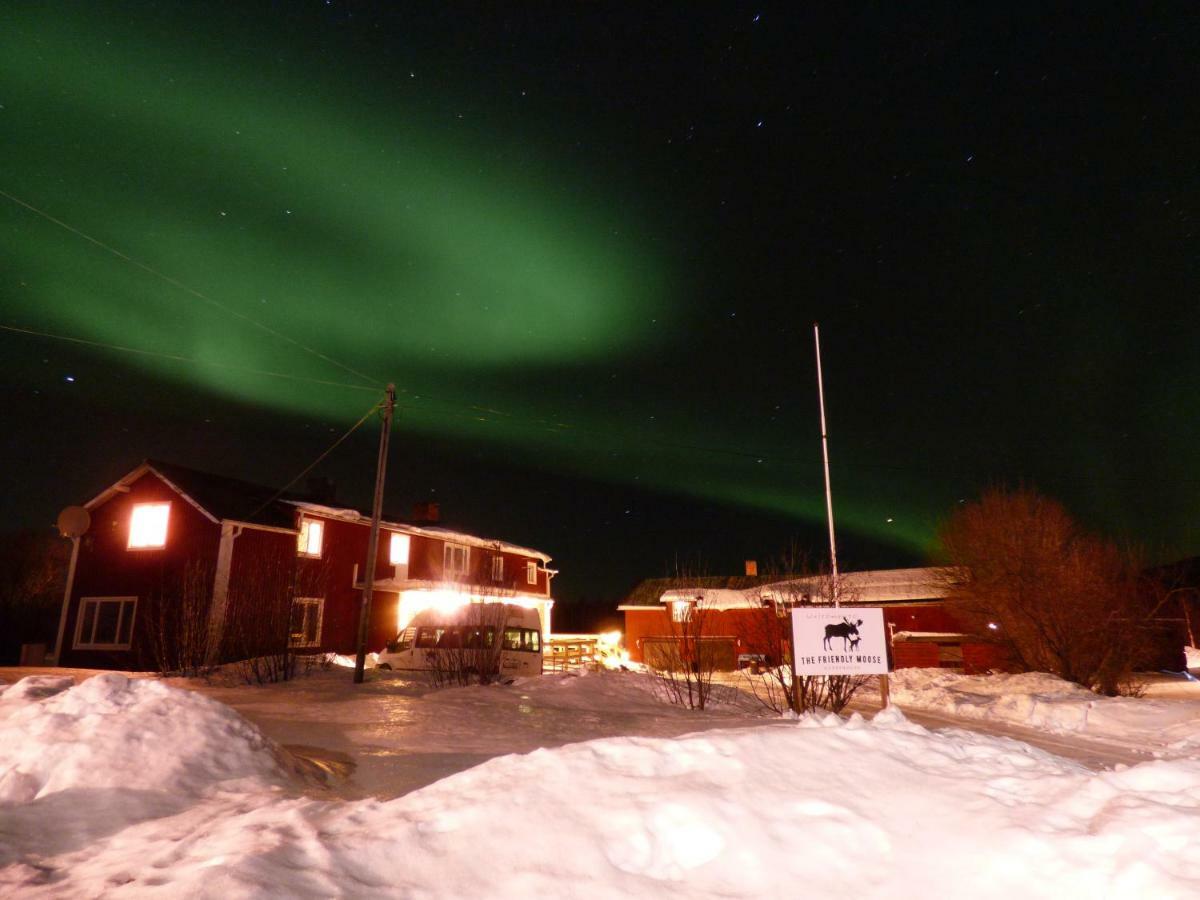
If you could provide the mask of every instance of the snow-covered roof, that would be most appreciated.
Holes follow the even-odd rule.
[[[496,550],[539,559],[544,563],[550,562],[552,557],[540,551],[498,540],[481,537],[437,526],[412,524],[381,520],[381,527],[390,531],[418,536],[428,537],[465,545]],[[311,515],[368,525],[372,519],[355,509],[336,507],[304,501],[285,501]]]
[[[866,604],[941,598],[949,594],[945,568],[921,567],[847,572],[839,574],[840,602]],[[797,579],[763,586],[763,592],[795,594],[798,590],[817,598],[828,588],[830,576],[824,575]]]
[[[904,630],[893,633],[893,641],[898,642],[910,641],[915,642],[960,641],[969,636],[959,632],[923,632]]]
[[[743,590],[725,589],[701,589],[692,590],[682,589],[674,589],[664,592],[660,598],[660,602],[665,604],[680,601],[698,601],[706,609],[718,610],[741,609],[760,607],[762,603],[760,596],[760,588]]]
[[[840,573],[839,578],[839,602],[843,604],[874,604],[943,598],[948,594],[947,570],[933,567],[875,570]],[[679,601],[699,601],[706,609],[721,610],[757,608],[766,600],[787,602],[806,595],[818,604],[829,591],[831,578],[825,574],[740,589],[694,587],[677,587],[664,591],[658,601],[664,604]],[[623,605],[620,610],[634,610],[647,607]]]

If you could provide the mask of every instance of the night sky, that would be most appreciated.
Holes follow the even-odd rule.
[[[1090,526],[1169,558],[1200,553],[1200,25],[1195,6],[1011,4],[931,13],[884,3],[863,8],[685,4],[544,4],[496,13],[466,6],[329,2],[224,4],[5,3],[0,17],[0,331],[6,526],[46,527],[63,505],[84,501],[149,455],[270,485],[288,482],[363,414],[390,380],[400,389],[386,506],[439,500],[446,524],[540,548],[555,557],[558,626],[590,627],[636,582],[676,566],[732,574],[796,541],[820,560],[826,551],[812,322],[821,323],[839,550],[847,569],[923,562],[939,519],[989,485],[1025,481],[1062,500]],[[369,504],[377,428],[358,430],[321,467],[348,504]]]

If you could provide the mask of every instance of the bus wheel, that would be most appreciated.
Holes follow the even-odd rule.
[[[376,666],[377,669],[382,670],[391,671],[392,669],[391,665],[387,663],[381,663]]]

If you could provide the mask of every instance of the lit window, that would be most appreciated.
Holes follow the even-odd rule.
[[[391,565],[407,565],[409,561],[410,543],[410,538],[408,535],[392,533],[390,540],[389,560]]]
[[[527,584],[536,585],[538,580],[537,571],[537,566],[536,562],[528,562],[526,566],[526,570]]]
[[[509,627],[504,630],[502,641],[502,650],[529,652],[541,652],[540,633],[535,629]]]
[[[314,557],[320,557],[322,552],[323,522],[316,520],[303,519],[301,523],[301,528],[298,540],[298,553],[303,556]]]
[[[690,601],[675,601],[671,602],[672,618],[674,622],[689,622],[693,617],[694,604]]]
[[[131,517],[128,546],[130,549],[141,548],[156,548],[165,546],[170,503],[143,503],[134,505]]]
[[[319,647],[321,638],[321,628],[323,608],[323,598],[297,597],[292,602],[289,632],[289,647]]]
[[[491,575],[494,582],[501,582],[504,578],[504,558],[498,555],[492,557]]]
[[[126,650],[130,648],[137,602],[135,597],[106,598],[82,598],[79,617],[76,627],[74,647],[80,649]]]
[[[466,575],[469,567],[469,547],[447,543],[444,548],[444,561],[443,574],[446,579],[455,579]]]

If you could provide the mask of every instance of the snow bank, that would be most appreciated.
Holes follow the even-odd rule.
[[[273,745],[252,725],[224,705],[190,692],[178,690],[151,679],[131,679],[119,674],[103,674],[76,685],[70,676],[36,676],[24,678],[0,692],[0,805],[24,804],[67,790],[155,791],[196,796],[220,783],[247,778],[260,785],[283,779]]]
[[[1137,744],[1150,748],[1182,750],[1200,745],[1200,706],[1193,700],[1104,697],[1044,672],[1006,675],[967,676],[939,669],[900,669],[891,674],[891,696],[899,706],[931,710],[977,721],[1000,721],[1060,734],[1076,734]]]
[[[1200,760],[1161,761],[1099,774],[1012,740],[963,731],[927,732],[893,708],[868,721],[827,716],[683,736],[605,738],[491,760],[392,801],[339,802],[286,796],[277,789],[282,777],[270,743],[228,707],[159,682],[104,674],[76,686],[62,678],[27,679],[0,692],[0,774],[7,791],[0,813],[0,895],[75,896],[522,898],[536,896],[682,898],[785,896],[888,898],[958,893],[976,898],[1051,897],[1162,898],[1200,896]],[[625,678],[591,676],[523,682],[511,689],[466,689],[436,695],[470,704],[533,716],[535,694],[562,696],[583,720],[610,700],[654,702]],[[1026,677],[1027,696],[1042,696],[1051,684]],[[155,802],[114,802],[147,795]]]

